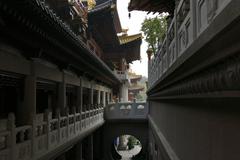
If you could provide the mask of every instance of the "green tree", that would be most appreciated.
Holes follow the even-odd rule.
[[[128,139],[128,143],[127,141],[128,148],[129,150],[133,149],[135,145],[139,145],[140,143],[138,139],[137,139],[133,136],[129,136]]]
[[[162,44],[163,41],[165,37],[167,30],[167,19],[166,21],[167,16],[161,15],[154,18],[145,18],[144,22],[142,24],[141,31],[144,33],[146,42],[148,43],[148,47],[152,49],[155,55],[159,45]]]
[[[136,100],[139,101],[143,101],[144,100],[141,94],[140,93],[136,95]]]

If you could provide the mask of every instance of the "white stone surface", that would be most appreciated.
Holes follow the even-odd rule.
[[[142,147],[140,145],[136,145],[133,149],[125,151],[118,151],[118,153],[122,156],[122,160],[131,160],[132,157],[136,155],[140,152]]]

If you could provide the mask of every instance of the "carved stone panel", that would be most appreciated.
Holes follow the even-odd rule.
[[[208,23],[210,23],[215,15],[216,13],[216,12],[218,5],[218,0],[207,0],[207,15]]]
[[[206,28],[208,23],[207,20],[207,5],[206,0],[198,0],[197,7],[197,16],[198,26],[197,24],[198,33],[201,33],[204,29],[205,28]]]
[[[214,93],[212,94],[218,93],[234,91],[235,92],[239,92],[240,90],[240,56],[236,55],[227,59],[220,63],[202,71],[203,72],[196,73],[188,78],[181,81],[180,81],[174,85],[170,86],[159,92],[158,96],[179,96],[186,95],[190,96],[195,95],[207,94]]]

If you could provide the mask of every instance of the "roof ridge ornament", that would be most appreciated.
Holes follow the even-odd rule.
[[[80,0],[83,2],[87,4],[88,11],[89,11],[95,8],[96,4],[96,1],[94,0]]]

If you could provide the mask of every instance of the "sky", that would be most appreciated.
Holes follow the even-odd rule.
[[[130,1],[131,0],[118,0],[117,3],[117,7],[121,23],[122,28],[125,29],[129,29],[128,31],[128,35],[140,33],[142,23],[146,17],[153,17],[156,16],[151,14],[147,15],[147,12],[137,11],[133,11],[131,12],[131,16],[129,19],[129,13],[127,8]],[[148,46],[146,42],[143,40],[141,47],[141,60],[139,61],[135,61],[131,64],[130,65],[131,70],[136,73],[147,77],[148,75],[148,63],[146,51]]]

